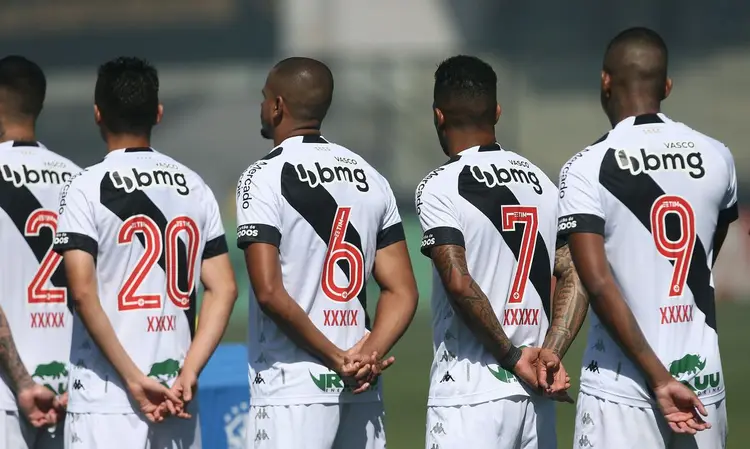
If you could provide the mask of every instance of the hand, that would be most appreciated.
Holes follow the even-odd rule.
[[[30,423],[37,428],[54,425],[57,421],[57,413],[56,408],[59,403],[55,394],[47,388],[32,382],[27,386],[20,389],[17,394],[17,400],[19,408]]]
[[[352,392],[358,394],[368,390],[379,375],[396,361],[393,356],[387,358],[381,359],[376,351],[368,352],[370,356],[362,355],[368,353],[366,349],[366,343],[371,333],[367,332],[360,341],[347,351],[344,356],[344,361],[339,373],[343,377],[349,378],[356,387]]]
[[[177,414],[177,408],[183,405],[182,400],[171,390],[154,379],[144,375],[134,382],[128,382],[128,389],[131,395],[137,404],[140,410],[150,422],[159,422],[163,421],[168,412],[170,414]]]
[[[543,393],[548,396],[557,401],[570,403],[574,403],[573,399],[569,396],[566,390],[570,388],[570,378],[560,360],[559,356],[551,350],[542,348],[540,351],[536,368],[539,386]]]
[[[56,409],[58,413],[62,415],[66,412],[68,401],[69,396],[67,391],[62,394],[62,395],[58,396]]]
[[[193,418],[191,414],[187,412],[188,405],[192,400],[197,387],[197,375],[191,370],[187,370],[183,369],[175,381],[171,389],[183,402],[183,406],[177,406],[177,404],[172,404],[176,411],[177,411],[176,416],[180,418],[187,419]],[[165,413],[170,401],[169,400],[164,403],[162,413]]]
[[[521,380],[535,389],[537,389],[539,385],[536,366],[539,358],[540,348],[526,347],[521,349],[522,353],[520,358],[513,369],[513,373]]]
[[[694,434],[698,431],[705,430],[712,426],[701,417],[707,415],[704,405],[688,387],[675,379],[671,379],[662,385],[654,387],[654,391],[657,402],[671,429],[676,433],[681,433]]]

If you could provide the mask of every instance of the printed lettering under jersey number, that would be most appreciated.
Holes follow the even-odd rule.
[[[364,258],[360,250],[354,245],[345,240],[346,232],[350,222],[351,207],[339,207],[335,216],[325,260],[321,281],[321,287],[326,296],[335,301],[342,302],[347,302],[358,295],[364,286]],[[349,276],[348,285],[340,286],[335,281],[336,263],[341,260],[345,260],[348,264]]]
[[[133,271],[127,279],[118,294],[118,307],[120,311],[139,309],[162,308],[162,299],[160,294],[136,293],[150,271],[160,258],[166,246],[166,259],[167,295],[174,305],[182,309],[189,308],[190,296],[194,287],[194,269],[197,261],[199,242],[199,229],[194,220],[186,216],[179,216],[169,222],[166,228],[166,240],[162,240],[162,234],[157,224],[150,217],[143,215],[136,215],[126,220],[122,225],[118,233],[118,245],[131,244],[134,240],[136,232],[142,234],[144,238],[144,253],[138,261]],[[178,245],[180,233],[184,233],[187,250],[187,266],[180,266],[178,259]],[[178,284],[178,270],[187,270],[187,291],[183,291]]]
[[[689,269],[696,240],[695,217],[692,207],[688,201],[680,196],[670,195],[662,195],[653,203],[651,211],[651,219],[652,233],[656,248],[662,256],[674,262],[673,274],[670,284],[669,297],[679,297],[683,295]],[[675,214],[680,220],[680,237],[676,240],[672,240],[667,236],[666,225],[666,219],[669,214]]]
[[[67,291],[65,287],[45,287],[48,283],[62,261],[62,257],[52,250],[52,241],[41,262],[37,272],[27,287],[27,299],[29,303],[66,303]],[[51,230],[53,237],[57,227],[57,215],[54,211],[42,209],[37,209],[30,214],[26,222],[24,230],[24,235],[28,237],[40,237],[41,229],[46,227]]]
[[[533,206],[512,206],[508,205],[502,207],[501,211],[502,215],[502,232],[509,232],[517,231],[517,225],[523,226],[523,231],[516,269],[512,285],[508,299],[508,303],[521,303],[524,295],[530,272],[531,264],[535,253],[536,239],[538,228],[538,217],[537,208]]]

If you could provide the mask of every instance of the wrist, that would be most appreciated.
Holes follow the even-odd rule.
[[[30,376],[26,375],[15,381],[15,392],[16,394],[22,391],[32,387],[36,384]]]
[[[328,355],[327,353],[324,363],[330,370],[337,372],[341,371],[341,367],[345,364],[345,352],[335,347]]]
[[[519,348],[511,344],[510,348],[507,352],[498,362],[501,367],[507,370],[512,372],[520,359],[523,351]]]

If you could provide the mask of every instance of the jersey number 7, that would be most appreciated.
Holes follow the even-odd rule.
[[[200,240],[198,226],[190,217],[180,216],[173,219],[167,225],[164,239],[158,226],[153,219],[145,215],[135,215],[124,221],[118,233],[117,240],[118,245],[132,244],[136,234],[140,233],[143,237],[144,252],[131,273],[124,283],[118,294],[118,307],[119,311],[162,308],[162,298],[160,293],[136,293],[152,268],[159,260],[166,248],[166,258],[165,262],[167,295],[176,307],[187,310],[190,306],[190,296],[194,287],[194,272]],[[179,233],[185,233],[187,250],[187,263],[181,267],[178,258]],[[178,283],[179,270],[186,270],[188,291],[183,291]]]
[[[63,287],[45,287],[58,268],[62,260],[61,256],[52,250],[52,239],[50,245],[40,263],[39,269],[27,287],[27,297],[28,303],[66,303],[67,289]],[[54,211],[42,209],[37,209],[30,214],[25,224],[24,231],[24,235],[28,237],[40,237],[41,229],[46,227],[52,231],[53,237],[57,228],[57,215]]]
[[[696,240],[695,215],[692,207],[688,201],[680,196],[670,195],[661,195],[653,204],[651,210],[651,219],[652,233],[656,248],[661,255],[673,262],[674,267],[669,292],[669,297],[679,297],[683,295],[689,269]],[[668,237],[666,221],[669,214],[675,214],[679,219],[679,228],[680,234],[676,241]]]
[[[524,295],[530,272],[531,265],[534,256],[538,229],[538,215],[537,208],[533,206],[516,206],[507,205],[501,207],[502,219],[502,231],[507,232],[516,231],[518,225],[523,226],[523,231],[516,269],[513,279],[512,285],[508,299],[508,303],[521,303]]]

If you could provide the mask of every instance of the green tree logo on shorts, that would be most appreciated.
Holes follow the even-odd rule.
[[[178,376],[180,368],[179,361],[172,359],[167,359],[163,361],[155,363],[151,366],[148,376],[156,379],[163,385],[169,387],[168,382]]]
[[[68,372],[66,364],[57,361],[53,361],[49,363],[38,365],[31,377],[39,380],[42,385],[56,394],[62,395],[67,389]]]

